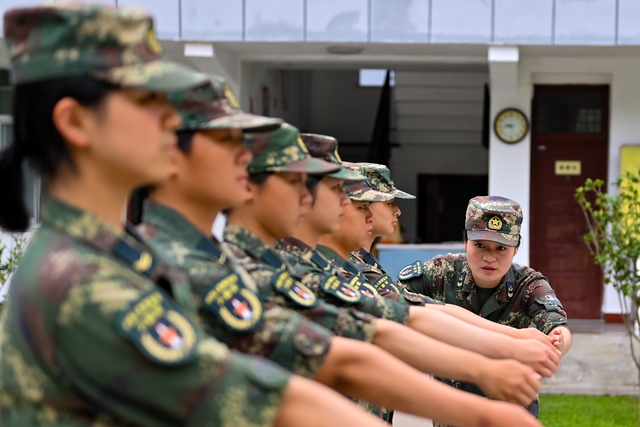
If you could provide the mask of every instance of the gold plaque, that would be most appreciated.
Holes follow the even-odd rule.
[[[555,175],[572,176],[577,176],[581,175],[581,161],[555,161]]]

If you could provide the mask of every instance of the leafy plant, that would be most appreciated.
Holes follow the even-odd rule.
[[[18,264],[26,245],[27,238],[20,234],[10,236],[13,238],[13,244],[10,248],[6,245],[0,244],[0,291],[2,291],[7,283],[10,276],[14,273],[17,268]],[[5,253],[8,249],[8,253],[5,257]]]
[[[637,174],[626,172],[613,185],[618,188],[618,195],[607,194],[603,188],[604,182],[599,179],[587,179],[584,185],[576,189],[575,198],[581,207],[588,227],[588,233],[583,237],[596,263],[603,268],[605,283],[612,285],[617,292],[621,308],[624,324],[629,334],[631,353],[640,375],[640,360],[636,350],[640,340],[640,333],[637,327],[638,317],[638,307],[640,307],[640,278],[638,266],[640,259],[640,180]]]

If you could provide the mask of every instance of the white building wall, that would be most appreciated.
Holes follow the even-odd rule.
[[[620,162],[619,153],[621,145],[640,144],[640,85],[637,81],[637,71],[640,66],[640,59],[632,58],[591,57],[587,58],[573,57],[569,55],[554,57],[539,57],[528,55],[525,49],[520,51],[520,61],[518,66],[519,82],[517,89],[510,91],[492,91],[491,120],[504,108],[517,107],[531,117],[531,104],[534,84],[610,84],[610,120],[608,180],[610,193],[616,191],[611,185],[620,174]],[[525,219],[522,232],[526,243],[530,240],[529,220],[530,214],[530,134],[520,144],[510,145],[501,143],[492,131],[489,161],[489,186],[491,194],[502,195],[516,200],[521,203]],[[606,286],[603,307],[603,313],[620,313],[617,294],[612,287]],[[517,256],[516,261],[525,264],[529,263],[529,247],[525,243]]]

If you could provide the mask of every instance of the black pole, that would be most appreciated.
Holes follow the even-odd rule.
[[[387,70],[384,86],[382,90],[372,137],[368,157],[368,162],[387,165],[391,156],[390,147],[390,122],[391,100],[390,70]]]

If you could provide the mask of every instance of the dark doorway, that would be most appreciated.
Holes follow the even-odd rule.
[[[600,268],[596,266],[583,241],[587,229],[583,215],[573,196],[577,187],[583,184],[586,178],[599,178],[606,181],[608,156],[609,87],[592,85],[552,86],[540,85],[535,87],[532,115],[531,174],[531,267],[543,273],[548,279],[571,318],[600,319],[603,294],[603,277]]]
[[[475,196],[486,195],[488,190],[488,175],[437,175],[419,174],[418,179],[418,235],[422,243],[438,243],[448,241],[462,241],[462,232],[464,228],[465,213],[469,200]]]

